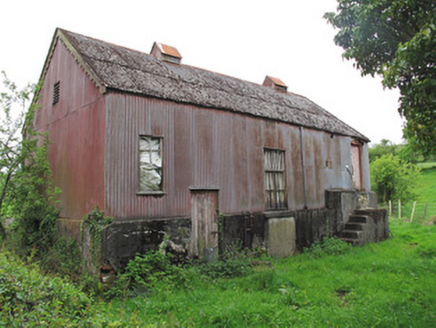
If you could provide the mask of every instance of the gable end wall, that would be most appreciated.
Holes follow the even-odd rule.
[[[35,114],[34,123],[37,130],[42,132],[48,131],[50,142],[48,152],[48,157],[52,170],[55,186],[60,188],[62,192],[60,196],[61,219],[80,219],[96,206],[104,211],[104,149],[105,127],[105,100],[83,69],[76,61],[62,41],[58,40],[47,68],[38,101],[39,107]],[[53,85],[60,80],[60,89],[59,102],[53,106]]]

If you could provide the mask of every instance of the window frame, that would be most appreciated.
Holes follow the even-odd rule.
[[[163,175],[164,167],[164,158],[163,154],[164,144],[164,137],[156,135],[139,135],[138,142],[138,187],[136,194],[140,196],[153,195],[157,195],[157,196],[166,194],[164,190],[164,173]],[[159,151],[161,164],[160,169],[161,182],[160,183],[160,190],[141,190],[141,140],[145,138],[155,139],[159,140]],[[152,151],[150,148],[147,150]]]
[[[286,151],[283,149],[264,147],[263,149],[264,181],[265,203],[266,209],[267,211],[284,210],[288,209],[287,201],[286,174]],[[266,153],[271,152],[281,153],[282,157],[282,170],[278,169],[266,168]],[[283,189],[276,188],[276,176],[282,174],[283,184]],[[274,189],[268,189],[267,180],[268,174],[272,175],[272,181],[274,185]],[[283,197],[283,202],[280,201],[279,193],[282,193]]]

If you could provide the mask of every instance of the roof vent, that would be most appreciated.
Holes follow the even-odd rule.
[[[264,82],[263,81],[263,86],[271,87],[277,91],[285,93],[287,92],[287,87],[280,79],[269,76],[266,76]]]
[[[182,57],[176,48],[161,43],[157,43],[155,42],[152,47],[151,54],[152,55],[157,58],[168,62],[176,64],[180,64],[181,62]]]

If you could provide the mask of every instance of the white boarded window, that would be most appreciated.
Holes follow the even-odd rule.
[[[140,158],[139,162],[140,174],[140,183],[139,192],[154,192],[163,190],[162,178],[162,156],[161,149],[162,151],[161,142],[162,138],[156,137],[141,136],[139,141],[140,145]]]
[[[285,167],[284,163],[285,155],[284,151],[268,149],[264,149],[265,186],[266,198],[266,203],[267,209],[282,209],[286,208],[286,203],[285,192],[286,188],[285,183]]]

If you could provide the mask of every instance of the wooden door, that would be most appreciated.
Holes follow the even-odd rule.
[[[214,253],[218,251],[218,226],[217,221],[218,195],[218,191],[202,190],[191,190],[191,218],[192,222],[191,233],[191,256],[196,256],[203,257],[207,253]]]
[[[352,176],[353,188],[358,189],[356,190],[361,190],[361,148],[360,144],[354,143],[352,143],[351,146],[352,171]]]

